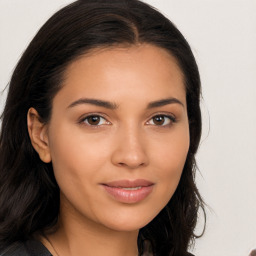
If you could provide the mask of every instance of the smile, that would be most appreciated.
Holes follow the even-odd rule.
[[[114,199],[119,202],[128,204],[137,203],[143,200],[147,197],[149,196],[153,189],[154,185],[154,183],[144,180],[136,180],[132,181],[128,180],[119,180],[121,181],[116,181],[104,184],[101,184],[107,193],[109,195]]]

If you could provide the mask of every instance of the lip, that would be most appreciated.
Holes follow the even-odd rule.
[[[148,196],[149,196],[153,189],[154,185],[155,184],[151,182],[143,179],[139,179],[135,180],[120,180],[114,181],[107,183],[101,184],[105,190],[111,197],[120,202],[125,203],[131,204],[132,203],[137,203],[143,200]]]

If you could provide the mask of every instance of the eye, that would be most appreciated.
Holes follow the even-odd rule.
[[[173,116],[161,115],[155,115],[157,116],[153,116],[147,123],[147,124],[159,126],[165,126],[170,125],[176,121],[174,117]]]
[[[109,124],[111,123],[104,118],[104,117],[97,115],[91,115],[86,117],[81,120],[81,123],[85,123],[86,125],[93,126],[98,126],[108,124]]]

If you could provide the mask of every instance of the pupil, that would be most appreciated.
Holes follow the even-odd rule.
[[[154,123],[158,125],[162,125],[164,122],[164,117],[162,116],[158,116],[154,118]]]
[[[94,125],[95,125],[99,123],[100,119],[99,117],[95,116],[91,116],[90,118],[89,116],[88,123]]]

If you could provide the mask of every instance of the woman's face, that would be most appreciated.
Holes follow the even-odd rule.
[[[186,107],[186,94],[182,74],[174,59],[164,50],[151,45],[144,45],[125,48],[113,48],[98,50],[73,62],[67,69],[63,88],[58,92],[53,101],[52,116],[47,128],[47,138],[52,162],[56,179],[60,189],[60,197],[61,203],[60,216],[69,216],[85,223],[92,223],[109,228],[113,230],[128,231],[137,230],[151,221],[170,200],[179,182],[189,147],[189,128]]]

